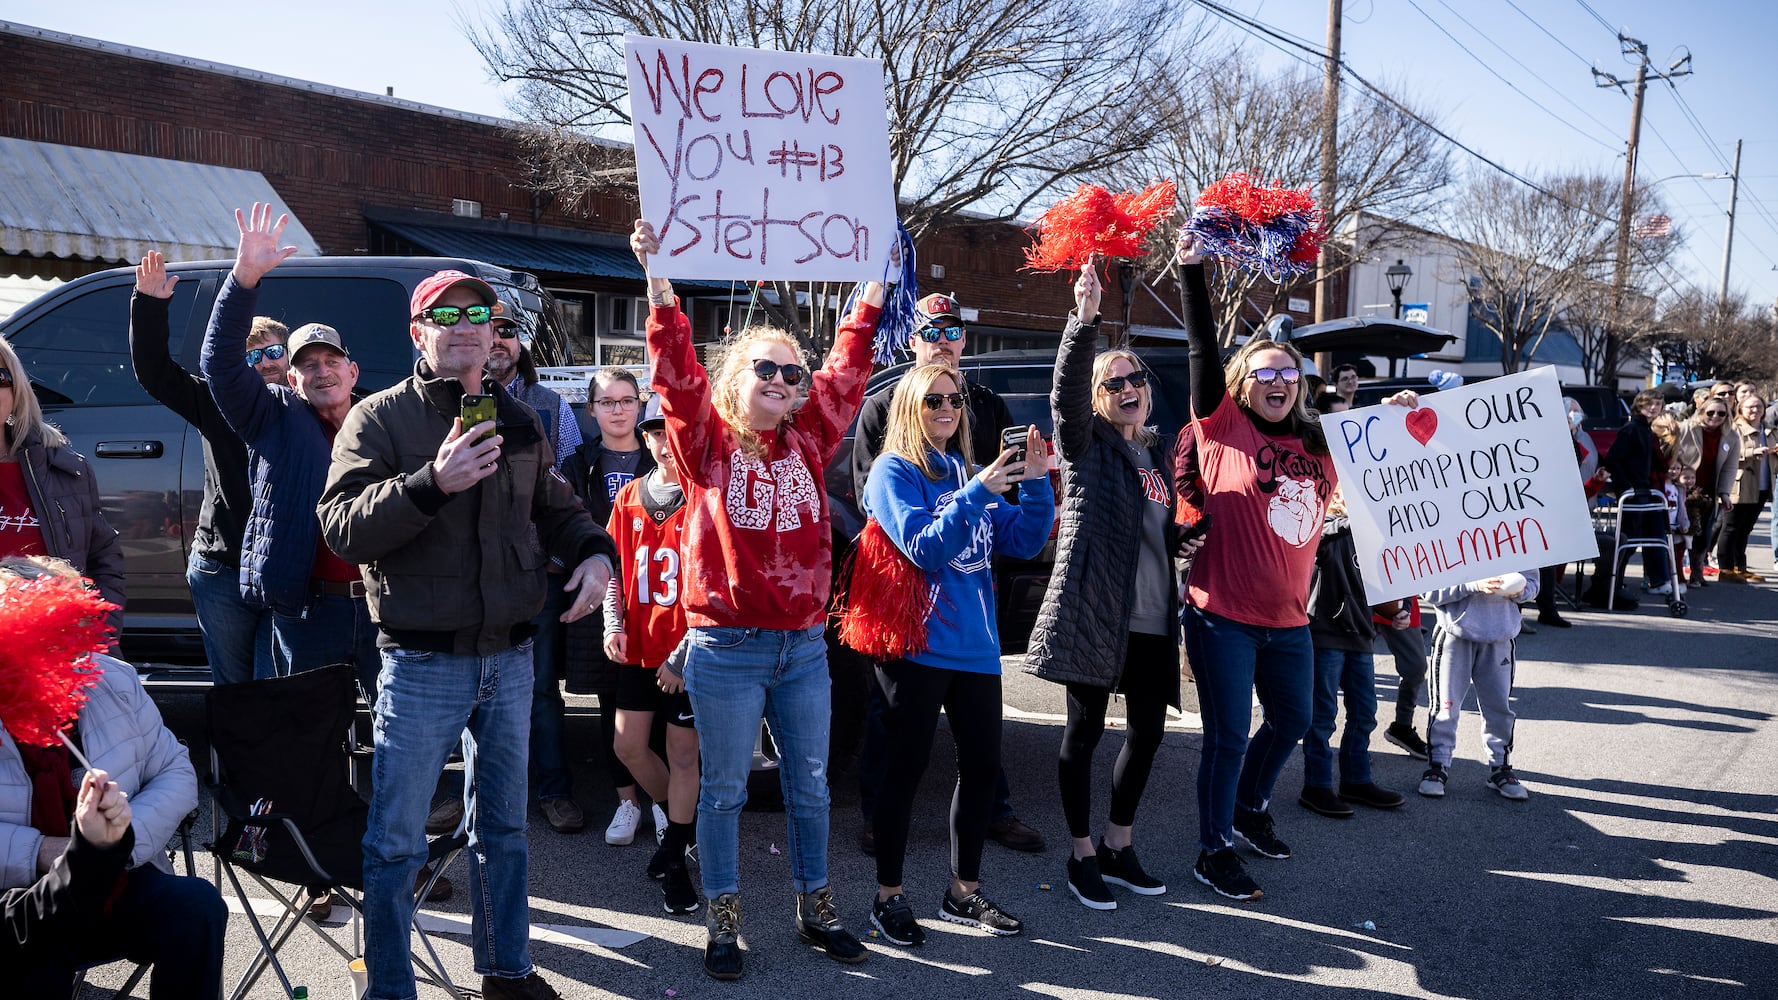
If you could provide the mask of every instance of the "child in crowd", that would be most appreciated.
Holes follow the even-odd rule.
[[[1351,802],[1382,810],[1399,807],[1404,801],[1400,793],[1375,785],[1370,768],[1369,742],[1376,725],[1377,703],[1372,645],[1376,636],[1373,613],[1392,619],[1400,608],[1399,600],[1373,610],[1366,602],[1348,515],[1339,488],[1335,489],[1324,520],[1309,596],[1310,631],[1314,652],[1314,669],[1311,724],[1303,739],[1304,786],[1298,803],[1315,813],[1334,818],[1350,818],[1354,813]],[[1339,782],[1336,794],[1334,780],[1334,754],[1330,741],[1336,725],[1342,691],[1347,716],[1339,748]]]
[[[1664,492],[1669,513],[1669,528],[1674,552],[1673,565],[1676,569],[1676,575],[1683,581],[1683,570],[1687,565],[1688,538],[1692,530],[1687,501],[1690,492],[1696,483],[1696,472],[1691,468],[1680,466],[1673,471],[1664,487]]]
[[[607,530],[618,547],[617,565],[607,597],[604,620],[604,652],[616,663],[631,665],[618,673],[614,751],[652,800],[666,806],[668,825],[646,873],[661,882],[664,909],[671,914],[688,914],[697,910],[700,900],[687,871],[686,850],[692,845],[699,780],[699,754],[694,712],[685,689],[683,653],[677,652],[687,627],[679,597],[685,499],[667,435],[659,395],[650,396],[639,430],[656,467],[625,484],[616,496]],[[666,763],[649,746],[656,712],[666,713]]]
[[[1423,598],[1438,610],[1431,656],[1431,689],[1435,701],[1429,729],[1429,765],[1417,789],[1423,796],[1443,797],[1453,755],[1461,707],[1473,687],[1483,719],[1490,766],[1489,785],[1505,798],[1523,802],[1529,793],[1516,778],[1510,764],[1515,718],[1510,702],[1515,663],[1514,640],[1521,628],[1520,602],[1536,598],[1539,583],[1535,574],[1510,573],[1427,593]]]

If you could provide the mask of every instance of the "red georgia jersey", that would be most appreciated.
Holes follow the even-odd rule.
[[[681,600],[682,532],[686,514],[683,496],[667,507],[655,507],[643,501],[641,479],[624,484],[616,498],[607,530],[618,548],[617,569],[623,596],[622,618],[628,662],[646,667],[659,667],[675,649],[687,628]]]

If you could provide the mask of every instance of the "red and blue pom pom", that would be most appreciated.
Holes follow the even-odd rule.
[[[46,577],[9,582],[0,592],[0,721],[18,743],[49,747],[61,741],[61,733],[73,724],[102,672],[89,661],[89,654],[108,651],[112,633],[105,616],[117,608],[76,578]]]
[[[1079,270],[1089,265],[1095,256],[1133,258],[1145,257],[1147,237],[1154,227],[1175,209],[1177,192],[1173,181],[1157,181],[1143,189],[1115,193],[1096,185],[1084,185],[1041,215],[1031,228],[1038,234],[1034,245],[1026,250],[1026,269],[1041,272]]]
[[[1280,280],[1304,275],[1313,270],[1325,239],[1323,213],[1307,190],[1285,188],[1276,180],[1269,186],[1255,185],[1245,173],[1237,172],[1205,188],[1194,203],[1194,212],[1183,228],[1197,236],[1204,254],[1223,258],[1246,270]]]

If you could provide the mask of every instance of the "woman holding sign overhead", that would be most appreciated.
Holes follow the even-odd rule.
[[[1198,780],[1200,854],[1194,875],[1221,895],[1246,901],[1262,894],[1232,847],[1237,837],[1261,857],[1287,859],[1292,851],[1275,833],[1269,808],[1273,787],[1294,746],[1310,726],[1314,667],[1306,602],[1323,520],[1338,479],[1320,424],[1308,411],[1302,385],[1302,358],[1293,347],[1266,339],[1252,339],[1221,368],[1201,251],[1194,236],[1183,235],[1177,255],[1190,341],[1193,428],[1197,437],[1207,516],[1216,523],[1188,576],[1184,621],[1187,652],[1197,681],[1205,735]],[[1265,719],[1249,743],[1250,698],[1257,691]],[[1417,406],[1417,395],[1404,390],[1389,401]]]
[[[865,284],[857,309],[843,320],[825,366],[811,372],[794,337],[776,328],[748,327],[733,335],[710,373],[696,360],[690,324],[666,279],[650,275],[647,344],[655,365],[652,384],[662,399],[668,440],[680,468],[687,504],[680,592],[689,627],[685,677],[697,722],[702,754],[698,813],[702,885],[708,900],[705,970],[714,979],[741,977],[738,824],[762,714],[781,752],[787,835],[800,936],[843,963],[862,962],[868,953],[838,918],[827,870],[829,803],[826,773],[831,708],[824,630],[831,575],[829,519],[823,476],[862,400],[871,365],[871,341],[885,295],[882,284]],[[638,220],[630,243],[645,272],[661,245],[652,224]],[[807,379],[807,401],[796,405]]]

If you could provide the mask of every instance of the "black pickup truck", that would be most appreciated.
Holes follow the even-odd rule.
[[[121,639],[122,652],[153,683],[206,685],[209,674],[184,574],[203,489],[203,449],[198,431],[151,398],[135,380],[128,344],[129,299],[134,286],[134,269],[117,267],[58,286],[0,323],[0,332],[19,354],[47,419],[63,430],[94,468],[106,517],[121,534],[129,589]],[[486,279],[521,310],[520,322],[542,364],[559,363],[566,342],[549,297],[533,276],[470,260],[443,258],[320,257],[290,259],[264,278],[258,310],[295,328],[310,321],[332,325],[350,337],[363,391],[378,391],[409,375],[417,354],[407,330],[412,289],[429,274],[452,266]],[[168,264],[168,272],[179,277],[170,305],[170,352],[183,367],[195,373],[205,325],[232,260]]]

